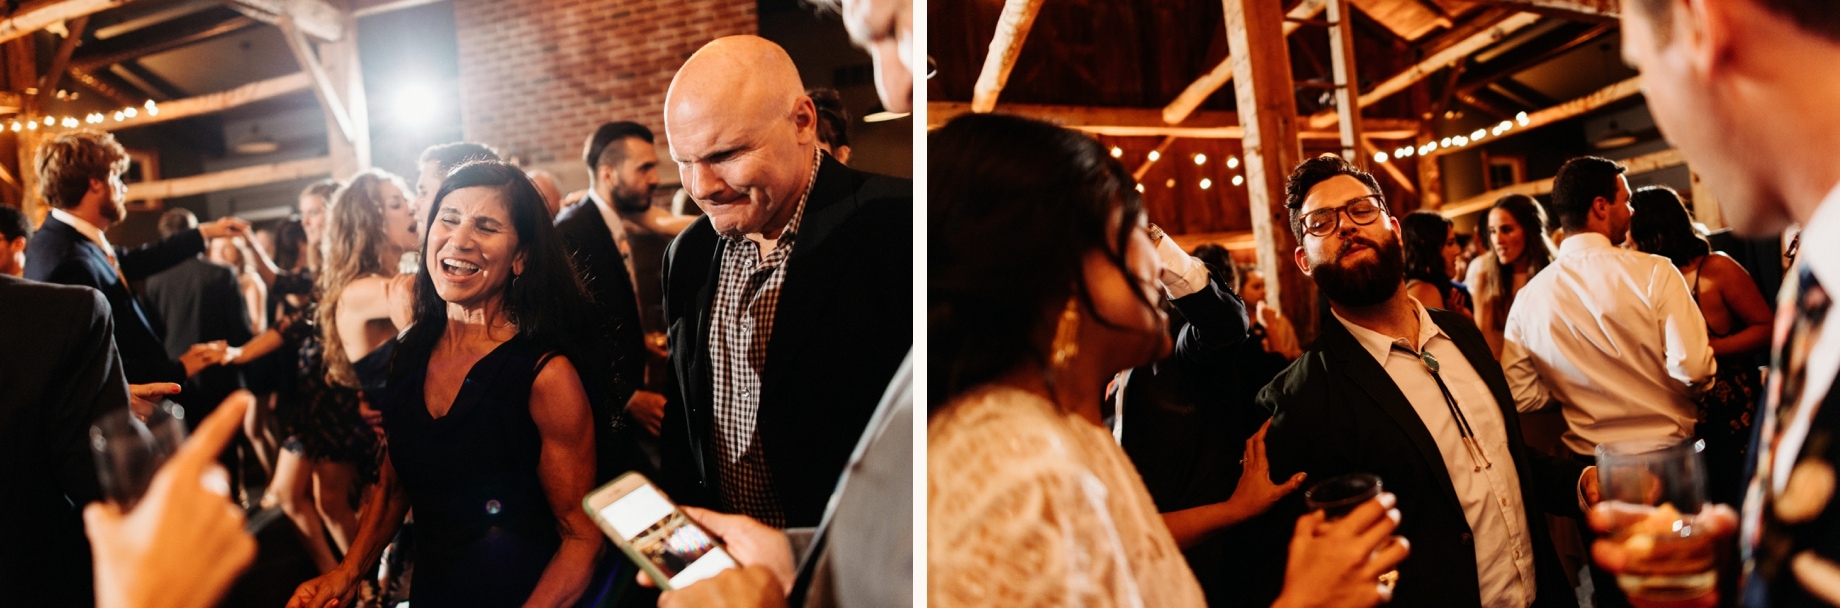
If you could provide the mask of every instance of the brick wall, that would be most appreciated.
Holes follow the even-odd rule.
[[[527,165],[555,171],[568,187],[585,187],[585,169],[580,163],[581,144],[598,124],[612,120],[633,120],[649,126],[657,134],[661,161],[666,155],[661,105],[673,75],[687,57],[710,40],[723,36],[758,32],[757,0],[456,0],[454,6],[460,64],[462,119],[467,140],[486,142],[524,159]],[[665,161],[660,168],[662,182],[675,182],[674,167]]]

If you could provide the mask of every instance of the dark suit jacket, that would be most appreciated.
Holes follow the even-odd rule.
[[[1365,472],[1381,476],[1386,490],[1395,494],[1403,517],[1397,532],[1411,542],[1411,554],[1401,566],[1392,606],[1472,606],[1480,603],[1473,537],[1438,447],[1417,413],[1380,364],[1339,322],[1324,322],[1317,342],[1259,394],[1259,403],[1275,412],[1266,440],[1272,477],[1281,481],[1301,470],[1310,475],[1305,485],[1346,473]],[[1491,390],[1502,413],[1510,451],[1519,476],[1528,534],[1535,552],[1537,606],[1576,606],[1576,598],[1558,562],[1541,512],[1579,517],[1575,488],[1585,465],[1570,461],[1558,461],[1524,448],[1512,394],[1481,334],[1466,317],[1438,310],[1427,310],[1433,321],[1452,339]],[[1293,520],[1304,512],[1301,490],[1290,495],[1267,514],[1285,539],[1268,539],[1276,566],[1282,569]]]
[[[231,269],[194,256],[146,279],[140,300],[152,310],[163,329],[166,354],[175,361],[194,344],[224,339],[230,346],[241,346],[252,339],[247,310],[235,273]],[[241,368],[232,366],[212,366],[201,371],[187,382],[184,390],[173,398],[196,414],[187,417],[188,422],[200,421],[233,391],[244,387]]]
[[[789,526],[816,526],[853,447],[890,380],[912,343],[912,181],[855,171],[825,157],[810,194],[779,299],[762,381],[757,428]],[[671,355],[672,393],[661,441],[666,491],[680,501],[714,506],[718,471],[713,438],[713,387],[708,354],[709,320],[726,242],[703,217],[677,237],[665,258],[665,305]]]
[[[186,377],[183,365],[169,355],[151,319],[146,315],[110,266],[105,253],[73,227],[49,216],[28,243],[26,278],[43,282],[90,287],[101,291],[114,315],[115,341],[129,382],[136,384],[159,382],[183,383]],[[136,249],[115,248],[122,274],[130,281],[141,280],[203,252],[205,244],[199,232],[193,229]]]
[[[88,427],[104,413],[127,408],[128,388],[112,338],[112,323],[107,302],[95,289],[44,284],[0,274],[0,366],[0,523],[0,595],[9,604],[44,606],[88,605],[92,602],[91,562],[80,514],[82,506],[100,497],[94,461],[88,446]]]
[[[575,263],[577,272],[592,296],[599,332],[597,343],[603,348],[594,354],[596,361],[580,366],[585,386],[594,397],[599,460],[596,477],[604,480],[638,467],[642,461],[631,445],[635,425],[620,424],[624,431],[613,431],[617,422],[625,419],[625,403],[643,383],[646,355],[644,336],[633,286],[610,230],[592,200],[585,197],[580,201],[563,209],[555,220]]]

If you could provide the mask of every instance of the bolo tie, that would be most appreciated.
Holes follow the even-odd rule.
[[[1492,469],[1492,465],[1481,448],[1471,425],[1457,404],[1452,393],[1442,378],[1440,372],[1441,367],[1436,357],[1428,351],[1414,351],[1401,340],[1393,341],[1392,348],[1414,356],[1423,364],[1438,386],[1450,413],[1457,423],[1459,434],[1475,465],[1472,471],[1479,472],[1485,468]]]

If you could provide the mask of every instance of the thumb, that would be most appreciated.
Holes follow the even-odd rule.
[[[1281,494],[1289,494],[1299,488],[1306,478],[1307,474],[1303,472],[1299,472],[1293,476],[1283,484],[1279,486]]]
[[[87,534],[93,540],[113,537],[117,524],[122,516],[118,508],[112,504],[101,502],[92,502],[85,506],[82,514]]]

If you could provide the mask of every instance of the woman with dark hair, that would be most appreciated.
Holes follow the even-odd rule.
[[[1486,215],[1489,251],[1471,264],[1466,282],[1473,295],[1475,320],[1496,357],[1500,357],[1506,319],[1516,294],[1526,283],[1528,279],[1552,262],[1556,248],[1547,232],[1547,214],[1538,201],[1529,196],[1510,193],[1497,200]]]
[[[413,322],[395,344],[384,379],[366,389],[382,411],[387,446],[353,547],[336,570],[300,586],[294,600],[314,607],[334,598],[348,606],[358,579],[380,554],[411,508],[415,510],[417,555],[410,600],[414,605],[553,606],[573,604],[585,593],[604,542],[578,502],[590,491],[595,473],[594,433],[587,395],[571,359],[584,348],[590,306],[540,194],[521,170],[500,161],[479,161],[450,171],[433,200],[420,269],[413,277]]]
[[[1157,291],[1161,267],[1131,175],[1097,142],[1079,133],[1016,116],[962,115],[931,135],[928,229],[929,405],[928,541],[929,601],[936,606],[1088,605],[1200,606],[1204,601],[1201,590],[1126,455],[1100,421],[1101,392],[1115,373],[1164,357],[1172,349]],[[1389,538],[1393,519],[1382,515],[1390,506],[1384,496],[1331,525],[1318,513],[1300,518],[1291,547],[1283,604],[1331,598],[1370,606],[1382,599],[1374,578],[1402,559],[1407,549]]]
[[[1713,500],[1734,505],[1741,499],[1742,477],[1756,397],[1762,385],[1755,357],[1769,348],[1773,314],[1746,269],[1722,252],[1712,252],[1708,242],[1695,228],[1683,201],[1674,190],[1659,185],[1638,189],[1631,197],[1630,240],[1638,251],[1667,257],[1681,272],[1707,324],[1708,333],[1717,364],[1717,382],[1697,399],[1700,412],[1695,434],[1706,442],[1704,453]]]
[[[818,113],[817,130],[820,149],[829,154],[840,163],[848,165],[851,157],[851,148],[849,140],[849,127],[851,119],[848,109],[844,105],[838,91],[832,88],[822,87],[808,90],[807,95],[811,98]]]
[[[1421,210],[1407,215],[1401,220],[1408,293],[1426,307],[1449,310],[1471,317],[1468,289],[1453,280],[1457,259],[1461,251],[1452,222],[1439,213]]]

